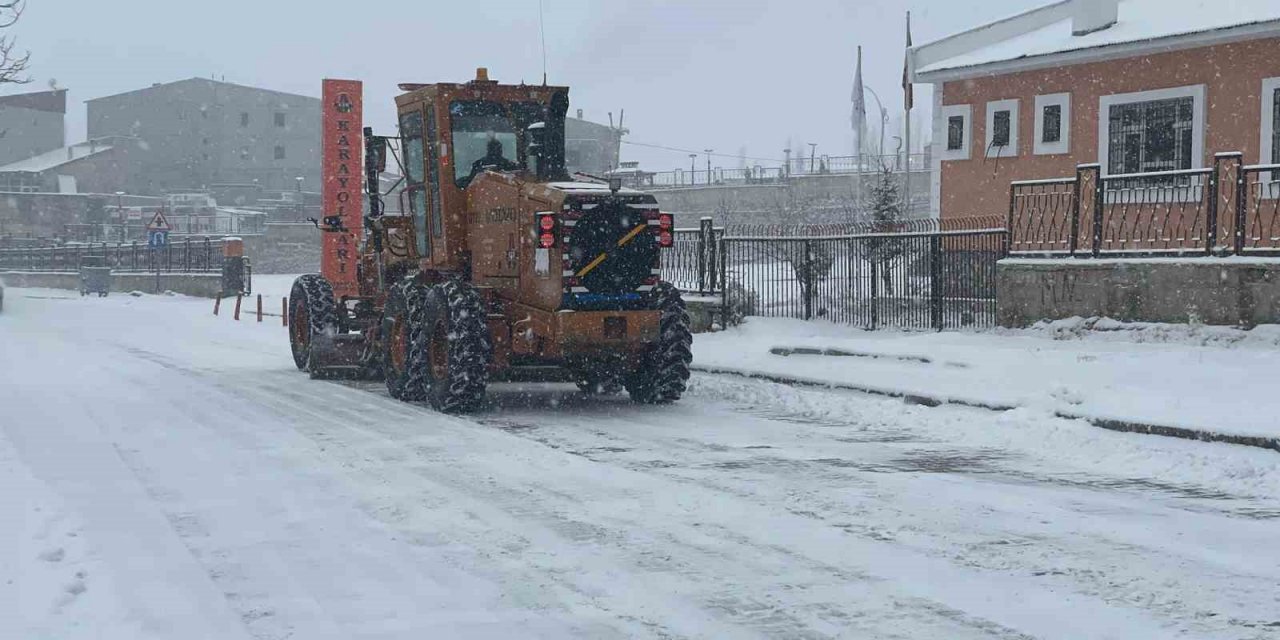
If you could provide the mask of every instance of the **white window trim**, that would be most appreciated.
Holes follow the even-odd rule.
[[[987,102],[986,109],[986,128],[985,135],[984,156],[1005,158],[1018,156],[1019,130],[1019,101],[1015,99],[1005,99],[1000,100]],[[997,111],[1010,111],[1010,133],[1009,142],[1007,146],[997,148],[992,146],[994,131],[994,116]]]
[[[1109,115],[1111,106],[1116,105],[1184,97],[1193,97],[1192,136],[1192,158],[1191,169],[1204,168],[1204,140],[1206,114],[1205,107],[1206,85],[1200,84],[1178,87],[1122,94],[1103,95],[1099,99],[1098,124],[1098,154],[1102,175],[1109,175]]]
[[[1034,155],[1046,155],[1067,154],[1070,150],[1071,112],[1071,93],[1058,93],[1057,94],[1037,95],[1034,101],[1034,128],[1033,151]],[[1044,107],[1059,105],[1061,109],[1060,137],[1058,142],[1042,142],[1044,130]]]
[[[972,110],[970,104],[948,105],[942,107],[941,112],[942,132],[941,149],[940,156],[942,160],[970,160],[970,154],[972,135]],[[964,120],[962,131],[963,137],[961,149],[956,150],[948,150],[949,119],[954,116],[962,116]]]
[[[1280,77],[1263,78],[1261,86],[1261,139],[1260,152],[1258,164],[1271,164],[1273,149],[1272,143],[1274,131],[1273,112],[1276,89],[1280,89]]]

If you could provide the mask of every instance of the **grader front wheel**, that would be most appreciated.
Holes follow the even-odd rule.
[[[315,372],[312,361],[312,348],[315,336],[328,332],[332,333],[336,331],[337,323],[337,315],[336,303],[331,285],[320,274],[306,274],[297,278],[292,287],[289,305],[289,326],[291,350],[295,364],[299,370]]]

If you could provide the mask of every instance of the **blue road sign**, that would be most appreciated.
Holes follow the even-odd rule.
[[[152,249],[162,249],[168,245],[168,236],[169,232],[166,230],[150,230],[148,233],[148,247]]]

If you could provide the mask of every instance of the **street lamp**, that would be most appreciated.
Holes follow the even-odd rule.
[[[888,122],[887,110],[883,106],[877,94],[872,88],[868,86],[864,87],[873,97],[875,99],[880,110],[881,117],[880,138],[878,150],[878,154],[883,161],[883,155],[884,129]]]
[[[690,183],[691,187],[695,182],[696,162],[697,153],[690,153],[689,156],[691,162]]]
[[[303,206],[303,201],[302,188],[304,180],[304,176],[295,176],[296,186],[295,219],[295,222],[301,221]]]
[[[791,149],[786,147],[783,151],[785,156],[785,162],[783,174],[785,176],[789,174],[791,169],[790,165],[791,155]]]
[[[122,198],[125,192],[121,191],[116,191],[115,194],[117,197],[117,217],[119,218],[121,226],[120,237],[121,242],[126,241],[127,231],[127,221],[122,206]]]
[[[715,151],[712,149],[704,149],[704,151],[707,155],[707,183],[709,186],[712,182],[711,163],[711,154]]]
[[[817,143],[806,143],[811,147],[811,151],[810,174],[815,173],[814,162],[816,158],[816,149]]]

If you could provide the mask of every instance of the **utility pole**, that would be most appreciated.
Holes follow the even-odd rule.
[[[690,181],[690,187],[695,183],[696,171],[696,153],[690,153],[689,156],[691,162]]]
[[[818,143],[807,143],[811,148],[811,153],[809,173],[811,174],[815,173],[816,147]]]
[[[707,154],[706,158],[707,162],[707,183],[708,185],[712,184],[711,157],[712,152],[713,154],[714,149],[706,149],[703,151]]]
[[[782,151],[784,151],[785,159],[785,163],[783,169],[783,177],[787,177],[789,175],[791,168],[791,148],[786,148]]]

